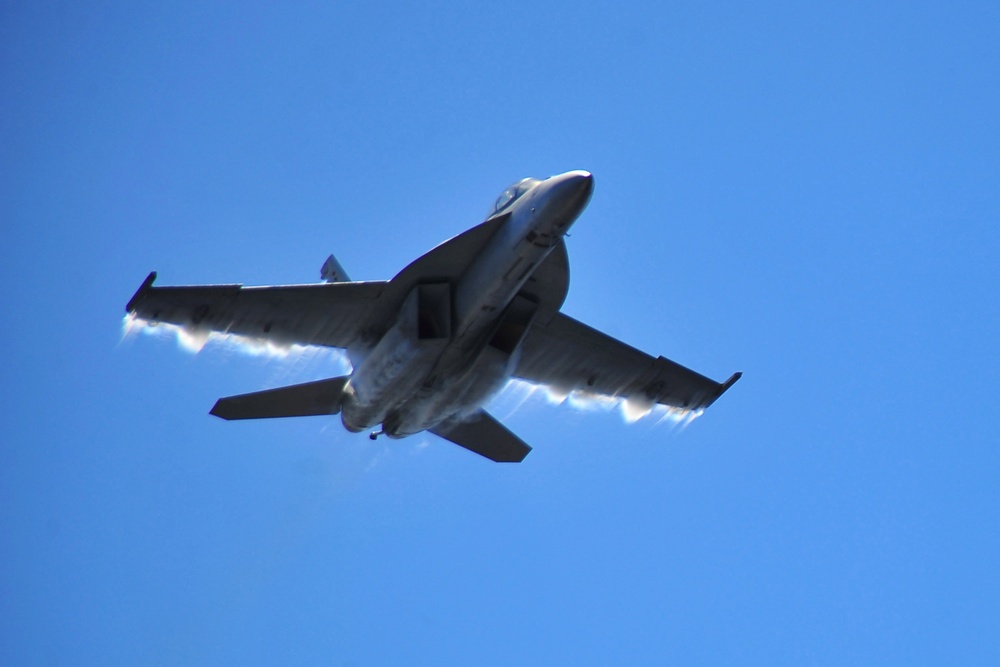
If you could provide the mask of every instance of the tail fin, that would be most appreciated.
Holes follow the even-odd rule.
[[[345,282],[350,282],[350,279],[344,269],[332,253],[324,263],[320,270],[321,278],[328,283]]]
[[[209,413],[226,420],[234,420],[323,415],[340,413],[341,401],[349,376],[342,376],[333,378],[256,392],[219,399]]]

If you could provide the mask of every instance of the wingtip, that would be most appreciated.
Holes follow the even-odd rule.
[[[741,370],[732,374],[727,380],[720,384],[716,393],[704,407],[706,408],[710,406],[741,378],[743,374]]]
[[[129,301],[126,307],[126,313],[132,313],[135,309],[147,290],[150,288],[157,277],[157,271],[152,271],[146,278],[133,296]]]
[[[734,384],[742,377],[743,373],[741,370],[737,372],[733,373],[731,377],[724,382],[720,394],[725,391]]]

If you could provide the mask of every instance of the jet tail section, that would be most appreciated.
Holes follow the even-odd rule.
[[[480,410],[468,421],[446,422],[430,430],[430,432],[451,442],[496,462],[521,462],[531,450],[529,446],[484,410]]]
[[[342,376],[328,379],[234,396],[219,399],[209,413],[226,420],[235,420],[324,415],[339,414],[341,407],[341,401],[349,376]]]

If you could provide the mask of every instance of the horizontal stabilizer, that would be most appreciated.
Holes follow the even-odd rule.
[[[340,413],[341,401],[349,376],[344,376],[219,399],[209,414],[228,420],[233,420],[328,415]]]
[[[481,410],[468,421],[445,422],[429,432],[496,462],[521,462],[532,449],[518,437],[485,411]]]

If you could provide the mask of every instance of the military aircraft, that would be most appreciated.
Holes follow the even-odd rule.
[[[511,377],[570,392],[641,402],[696,413],[708,407],[742,376],[738,372],[720,384],[661,356],[654,358],[559,312],[568,291],[569,271],[564,235],[590,201],[593,188],[592,174],[578,169],[544,179],[525,178],[502,191],[484,222],[433,248],[388,281],[351,281],[333,254],[321,268],[322,283],[280,286],[220,285],[153,287],[156,274],[151,272],[126,307],[128,316],[151,323],[169,323],[197,333],[219,332],[288,344],[324,346],[345,349],[354,371],[349,375],[223,398],[209,412],[226,420],[340,414],[345,429],[354,432],[376,429],[369,437],[401,438],[426,431],[497,462],[521,462],[532,448],[481,408]]]

